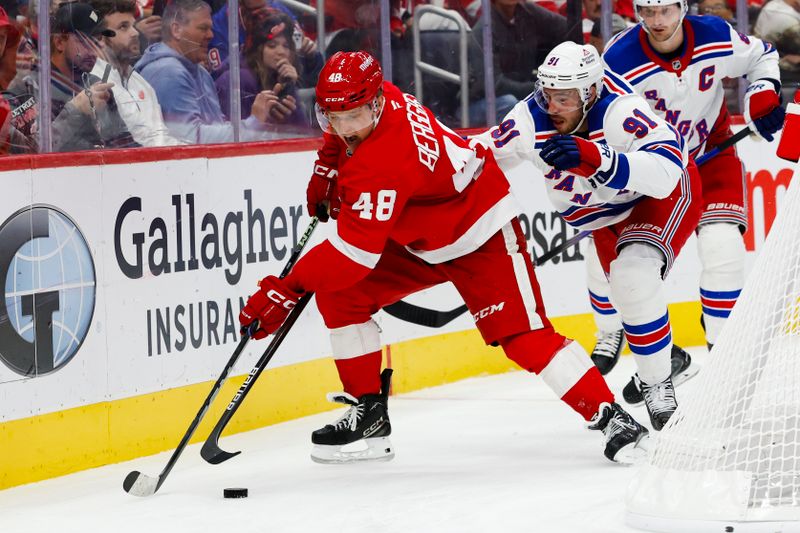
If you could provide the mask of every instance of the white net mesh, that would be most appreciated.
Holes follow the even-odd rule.
[[[631,514],[704,521],[791,521],[800,519],[800,208],[800,180],[795,179],[790,186],[768,238],[754,265],[739,299],[692,391],[679,398],[679,408],[667,426],[656,438],[647,464],[638,471],[628,493],[629,522]]]

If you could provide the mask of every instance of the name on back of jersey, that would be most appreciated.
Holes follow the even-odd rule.
[[[420,162],[433,172],[440,155],[439,145],[433,130],[429,117],[420,103],[411,95],[404,93],[403,97],[406,102],[406,107],[407,117],[412,130],[413,139],[418,151],[418,157]]]

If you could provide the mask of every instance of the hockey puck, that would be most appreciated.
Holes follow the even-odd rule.
[[[236,498],[248,498],[248,488],[225,488],[223,492],[223,496],[227,499]]]

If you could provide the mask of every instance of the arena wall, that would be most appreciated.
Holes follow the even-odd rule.
[[[0,199],[0,262],[4,291],[0,324],[0,489],[174,448],[238,341],[238,310],[261,276],[279,272],[309,220],[305,207],[305,189],[318,139],[275,143],[54,155],[6,159],[0,172],[4,193]],[[326,330],[313,303],[306,310],[228,428],[229,433],[244,431],[330,409],[323,393],[339,389]],[[504,372],[515,368],[497,348],[484,347],[468,313],[439,329],[415,326],[380,312],[376,317],[383,332],[385,363],[395,368],[394,394],[441,384],[481,374]],[[537,270],[548,310],[558,329],[591,348],[594,330],[585,289],[582,247],[572,247]],[[770,225],[792,173],[787,163],[773,156],[774,147],[747,138],[739,148],[748,168],[750,228],[745,238],[752,258]],[[539,171],[523,165],[509,177],[525,208],[522,220],[532,253],[539,256],[573,235],[548,204]],[[700,266],[692,239],[668,279],[674,335],[680,345],[702,345],[697,284]],[[252,341],[193,441],[204,440],[228,400],[267,344]],[[450,285],[411,296],[408,302],[447,311],[463,303]],[[334,230],[332,224],[321,224],[311,242],[318,243]]]

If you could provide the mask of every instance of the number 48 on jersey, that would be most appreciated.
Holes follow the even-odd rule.
[[[358,200],[353,204],[352,209],[359,212],[359,217],[368,220],[373,220],[373,208],[374,210],[374,218],[378,221],[386,221],[390,219],[393,213],[396,196],[396,190],[379,190],[376,195],[376,201],[373,203],[371,192],[364,192],[360,194]]]

